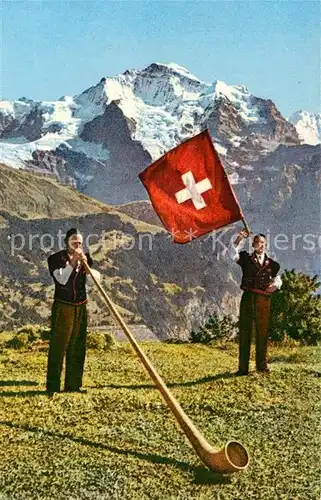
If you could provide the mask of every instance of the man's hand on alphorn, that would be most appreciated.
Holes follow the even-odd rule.
[[[84,263],[82,262],[87,262],[87,258],[85,254],[81,248],[76,248],[74,251],[72,258],[72,265],[75,267],[77,264],[77,262]],[[73,263],[74,261],[75,263],[75,264]]]

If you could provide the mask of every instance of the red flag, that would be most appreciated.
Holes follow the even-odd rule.
[[[138,175],[147,190],[154,208],[167,230],[171,232],[174,241],[178,243],[186,243],[206,233],[241,219],[243,215],[217,153],[214,148],[209,132],[206,130],[171,150]]]

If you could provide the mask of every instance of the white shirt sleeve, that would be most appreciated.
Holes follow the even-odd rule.
[[[66,267],[57,269],[53,271],[53,275],[58,282],[62,285],[64,285],[67,283],[70,276],[73,270],[73,268],[68,261],[66,264]]]
[[[228,249],[228,254],[231,259],[232,260],[236,262],[238,261],[240,256],[239,253],[241,249],[244,245],[245,240],[243,238],[237,246],[233,243],[232,242]]]
[[[281,278],[279,275],[275,277],[273,281],[273,285],[275,285],[277,289],[280,289],[282,285],[282,283],[283,283]]]
[[[100,282],[101,276],[100,272],[96,270],[92,269],[91,270],[91,271],[95,279],[99,282]],[[94,282],[90,274],[87,274],[87,284],[91,286],[94,285]]]

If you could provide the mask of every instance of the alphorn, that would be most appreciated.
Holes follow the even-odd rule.
[[[194,424],[184,411],[178,402],[167,387],[162,379],[139,345],[127,326],[111,300],[100,284],[94,276],[85,260],[84,265],[104,299],[108,307],[118,322],[134,350],[154,382],[177,421],[183,431],[201,460],[208,468],[216,472],[227,473],[235,472],[245,470],[249,463],[249,455],[245,447],[237,441],[228,441],[222,450],[215,450],[197,429]]]

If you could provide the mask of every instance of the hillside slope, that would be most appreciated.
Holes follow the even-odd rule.
[[[319,500],[320,492],[318,455],[320,450],[319,423],[320,419],[319,396],[320,375],[316,348],[271,348],[271,373],[269,377],[252,373],[247,377],[233,377],[237,362],[237,345],[230,345],[222,349],[198,345],[168,345],[160,343],[147,343],[143,348],[185,411],[208,441],[219,451],[230,438],[238,440],[247,447],[251,458],[247,472],[224,476],[210,472],[202,465],[185,437],[175,424],[175,420],[129,345],[123,344],[116,351],[89,351],[85,371],[84,384],[88,394],[59,394],[51,401],[45,394],[46,352],[0,352],[1,403],[0,408],[0,492],[6,498],[32,500],[36,498],[62,500],[68,499],[87,500],[212,500],[216,499],[233,500]]]
[[[0,163],[0,211],[5,211],[13,215],[27,219],[42,218],[46,217],[51,218],[57,218],[83,214],[107,212],[111,210],[111,207],[103,203],[93,199],[64,184],[58,182],[55,176],[36,174],[32,171],[16,170]]]

